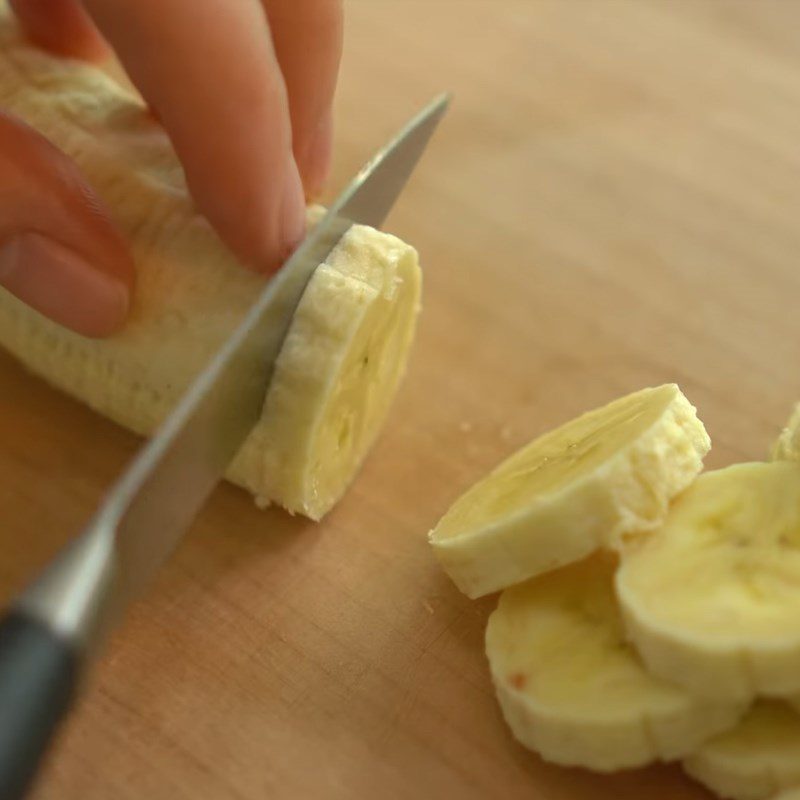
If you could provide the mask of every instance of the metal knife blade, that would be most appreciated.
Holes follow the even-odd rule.
[[[259,419],[274,365],[293,313],[315,268],[324,261],[351,224],[381,225],[417,163],[448,104],[449,94],[433,100],[366,164],[264,290],[247,315],[115,485],[84,532],[64,551],[16,601],[15,607],[29,617],[38,620],[80,652],[98,640],[169,555]]]

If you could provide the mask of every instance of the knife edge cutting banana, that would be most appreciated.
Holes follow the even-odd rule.
[[[36,314],[6,291],[0,294],[0,343],[27,366],[62,390],[135,432],[151,436],[192,380],[232,332],[263,285],[265,279],[241,269],[209,223],[197,213],[177,157],[164,130],[152,120],[141,100],[94,66],[53,57],[27,44],[12,24],[0,25],[0,59],[5,77],[0,83],[0,104],[37,129],[75,161],[108,206],[129,241],[138,269],[132,309],[124,329],[106,340],[88,339]],[[379,429],[404,368],[419,306],[421,276],[416,251],[395,237],[363,225],[353,225],[314,273],[290,326],[269,387],[263,415],[228,468],[227,477],[251,491],[262,505],[271,502],[319,520],[338,500]],[[307,215],[312,226],[321,217],[322,209],[312,206]]]
[[[134,307],[126,330],[106,341],[87,340],[48,321],[5,292],[0,293],[0,343],[34,372],[130,429],[153,436],[112,489],[88,526],[13,603],[0,629],[0,798],[22,796],[58,721],[70,708],[90,653],[171,551],[223,474],[252,491],[257,498],[318,519],[340,498],[379,430],[405,366],[419,306],[420,272],[415,251],[396,238],[377,231],[405,184],[450,101],[446,94],[436,98],[372,158],[327,210],[310,209],[311,232],[269,283],[239,269],[210,226],[193,210],[178,163],[163,133],[149,120],[142,104],[94,67],[59,61],[24,44],[9,24],[0,29],[0,52],[10,79],[0,82],[0,101],[71,155],[95,184],[131,239],[140,271]]]

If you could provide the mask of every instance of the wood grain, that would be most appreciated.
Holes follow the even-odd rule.
[[[116,636],[41,778],[37,800],[335,798],[505,797],[551,800],[703,798],[703,793],[670,767],[606,778],[549,767],[514,743],[498,715],[482,651],[483,626],[495,600],[468,602],[442,577],[428,550],[424,534],[457,494],[514,447],[575,413],[642,386],[676,379],[698,406],[715,443],[711,465],[760,458],[800,391],[800,225],[800,5],[782,0],[459,0],[354,0],[349,3],[345,60],[338,103],[337,161],[333,185],[338,187],[382,139],[437,90],[453,89],[456,104],[388,226],[420,248],[426,275],[425,310],[412,367],[386,430],[356,485],[338,509],[318,527],[276,511],[258,512],[240,490],[221,486],[184,544]],[[33,380],[6,357],[0,357],[0,590],[5,598],[79,526],[137,445],[136,439]]]

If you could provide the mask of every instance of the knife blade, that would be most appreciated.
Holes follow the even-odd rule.
[[[313,273],[353,224],[380,226],[405,185],[450,101],[445,93],[434,99],[362,168],[255,301],[248,313],[112,488],[86,529],[59,554],[14,602],[0,626],[0,799],[22,797],[57,723],[70,707],[88,656],[174,548],[259,419],[274,365],[294,312]]]

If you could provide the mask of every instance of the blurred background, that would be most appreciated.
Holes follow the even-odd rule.
[[[647,384],[676,379],[699,408],[716,444],[711,463],[759,457],[800,391],[800,335],[795,306],[799,284],[800,206],[800,38],[800,5],[784,0],[532,0],[474,1],[354,0],[348,4],[347,39],[338,109],[338,185],[381,135],[434,92],[446,87],[456,93],[452,110],[425,163],[388,225],[420,248],[426,273],[426,309],[413,377],[441,401],[435,430],[462,417],[482,425],[512,425],[515,441],[607,397]],[[414,409],[415,417],[437,414],[427,403]]]

